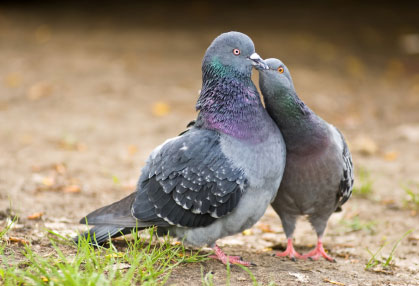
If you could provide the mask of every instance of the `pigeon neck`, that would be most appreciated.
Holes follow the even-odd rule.
[[[250,77],[251,69],[247,75],[238,73],[219,64],[212,64],[203,68],[203,83],[200,95],[196,107],[199,112],[198,120],[198,124],[205,128],[221,132],[242,140],[246,140],[255,143],[260,142],[266,139],[270,131],[266,120],[270,120],[268,115],[262,105],[259,94]],[[277,128],[273,124],[270,128]]]
[[[290,92],[281,92],[281,96],[265,96],[265,105],[269,114],[278,126],[282,133],[287,146],[287,150],[293,152],[315,152],[315,150],[320,149],[327,143],[327,127],[324,121],[313,112],[297,95],[295,91]]]

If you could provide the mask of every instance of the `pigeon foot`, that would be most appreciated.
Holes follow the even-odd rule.
[[[291,260],[296,261],[296,258],[303,258],[302,254],[301,256],[297,251],[296,252],[293,246],[292,238],[289,238],[287,241],[287,247],[285,251],[276,253],[276,256],[281,257],[286,257],[288,256]]]
[[[221,248],[216,245],[215,246],[214,248],[215,254],[208,257],[213,258],[219,260],[224,264],[226,265],[228,261],[231,264],[239,264],[245,266],[256,266],[255,264],[250,262],[245,261],[244,262],[240,256],[227,256],[221,249]]]
[[[320,257],[324,257],[327,260],[331,262],[336,262],[336,260],[327,254],[324,249],[322,241],[319,238],[317,245],[315,249],[304,255],[302,257],[305,259],[310,258],[308,259],[317,261]]]

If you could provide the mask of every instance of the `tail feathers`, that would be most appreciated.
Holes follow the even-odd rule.
[[[74,238],[74,242],[78,243],[80,237],[84,238],[88,240],[94,244],[101,245],[106,242],[111,238],[113,238],[121,236],[126,234],[130,234],[131,232],[134,228],[132,227],[124,227],[108,225],[102,225],[100,226],[96,226],[85,232],[79,236]]]
[[[132,216],[131,211],[132,204],[134,201],[136,193],[133,193],[119,201],[109,205],[96,210],[89,214],[85,217],[80,220],[80,224],[99,225],[104,225],[109,226],[109,225],[129,227],[135,227],[138,225],[138,221]]]

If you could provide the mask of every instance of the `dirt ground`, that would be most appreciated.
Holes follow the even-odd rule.
[[[100,9],[95,6],[70,8],[0,5],[0,222],[3,226],[9,209],[21,217],[18,226],[11,230],[11,235],[31,240],[40,253],[50,253],[43,229],[52,229],[65,235],[71,235],[81,228],[77,223],[82,215],[131,193],[150,150],[168,138],[177,135],[196,114],[194,108],[201,82],[200,66],[202,57],[211,40],[220,33],[235,29],[246,33],[254,40],[258,53],[263,57],[279,57],[286,63],[292,74],[297,91],[305,102],[321,116],[341,129],[349,142],[356,170],[368,170],[372,184],[372,193],[365,198],[354,195],[341,212],[332,215],[324,240],[325,246],[338,263],[288,260],[272,257],[276,250],[285,248],[285,238],[280,222],[273,210],[269,208],[261,221],[247,232],[218,241],[229,254],[238,254],[258,265],[250,269],[263,286],[273,282],[282,285],[419,285],[419,214],[408,204],[404,186],[419,192],[419,26],[418,7],[365,6],[299,7],[289,6],[272,9],[250,6],[246,9],[230,11],[230,17],[217,13],[216,5],[197,3],[183,6],[131,7]],[[216,286],[225,284],[226,268],[215,260],[202,263],[183,265],[174,270],[168,285],[201,285],[201,267],[205,273],[213,271]],[[411,234],[402,240],[394,255],[393,267],[386,269],[363,270],[371,256],[366,249],[375,253],[384,242],[389,244],[381,250],[384,257],[388,256],[394,243],[411,229]],[[315,243],[315,236],[306,220],[300,219],[295,236],[296,249],[306,253]],[[253,285],[250,276],[239,267],[232,267],[231,285]],[[360,229],[347,223],[361,221]],[[358,171],[356,184],[361,185]]]

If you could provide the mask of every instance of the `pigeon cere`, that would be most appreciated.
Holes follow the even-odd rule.
[[[71,286],[188,285],[342,285],[419,285],[419,11],[419,5],[402,1],[289,2],[277,1],[156,1],[86,1],[3,1],[0,6],[0,285],[67,285]]]

